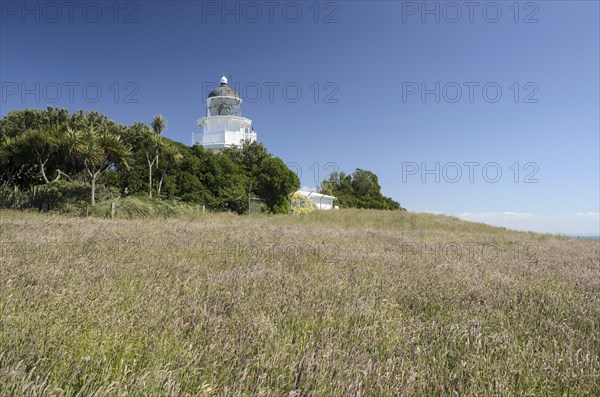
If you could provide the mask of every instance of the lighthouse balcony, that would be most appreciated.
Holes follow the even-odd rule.
[[[206,147],[230,147],[235,145],[240,146],[244,140],[248,140],[252,142],[256,141],[257,134],[255,132],[233,131],[222,131],[218,132],[206,132],[202,133],[201,138],[201,144]]]

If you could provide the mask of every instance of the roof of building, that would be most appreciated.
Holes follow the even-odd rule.
[[[234,97],[239,99],[240,97],[238,93],[235,90],[228,86],[228,82],[226,77],[224,75],[221,79],[221,81],[220,86],[216,88],[212,91],[209,93],[208,98],[223,96],[228,97]]]
[[[295,193],[300,194],[306,196],[310,198],[323,199],[331,199],[335,201],[336,197],[315,192],[305,191],[300,190]]]

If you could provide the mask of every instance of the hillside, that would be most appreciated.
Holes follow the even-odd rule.
[[[156,395],[245,396],[458,395],[600,395],[600,242],[516,232],[437,215],[363,210],[340,210],[300,217],[280,215],[240,216],[225,213],[197,215],[194,219],[111,220],[10,211],[0,211],[0,396],[27,395]]]

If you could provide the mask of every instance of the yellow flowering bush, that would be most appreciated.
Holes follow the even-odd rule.
[[[302,194],[294,193],[291,199],[291,210],[292,214],[301,215],[312,213],[316,211],[316,207],[312,201]]]

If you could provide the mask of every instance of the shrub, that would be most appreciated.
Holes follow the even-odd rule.
[[[86,207],[87,200],[89,199],[89,186],[82,182],[74,182],[59,180],[48,184],[38,185],[26,190],[22,190],[17,187],[5,187],[0,188],[0,200],[3,208],[23,209],[32,208],[52,210],[63,212],[77,212]]]
[[[176,200],[171,200],[152,198],[153,199],[143,196],[133,196],[125,198],[120,198],[112,200],[105,200],[98,203],[92,210],[93,216],[108,218],[111,214],[111,203],[115,202],[115,218],[120,219],[132,219],[162,217],[164,218],[177,217],[191,217],[202,213],[202,206],[187,203]]]
[[[85,207],[89,198],[89,186],[82,182],[72,182],[60,180],[46,184],[33,187],[32,207],[42,209],[44,203],[47,203],[49,209],[59,211],[73,206],[80,207]]]
[[[2,185],[4,186],[0,186],[0,207],[10,209],[24,209],[31,208],[31,204],[32,192],[30,189],[24,190],[20,189],[16,186],[6,186]]]
[[[292,195],[291,202],[291,210],[293,214],[302,215],[312,213],[316,211],[316,207],[312,201],[307,197],[303,195],[296,192]]]

